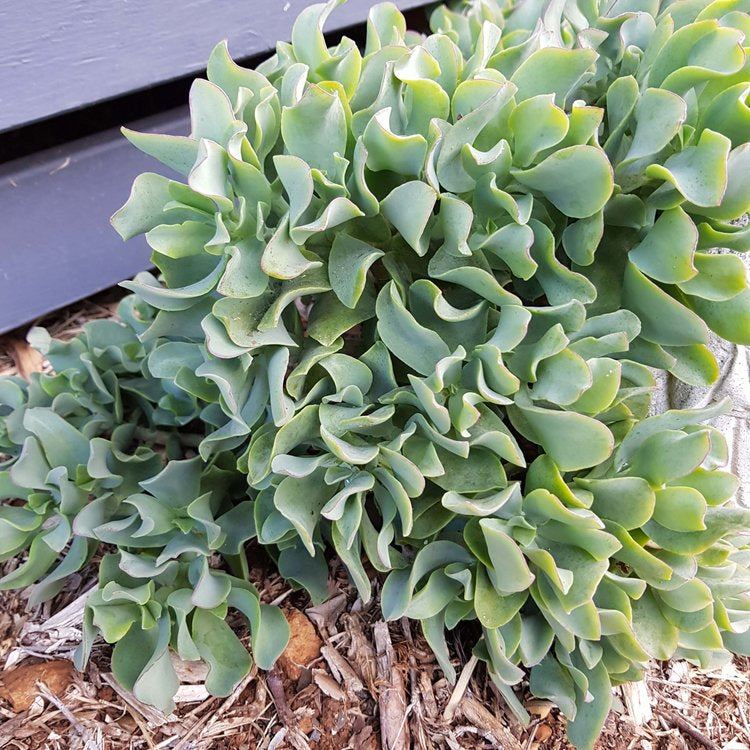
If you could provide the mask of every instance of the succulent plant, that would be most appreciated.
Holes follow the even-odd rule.
[[[87,599],[82,644],[76,656],[78,666],[84,665],[96,634],[114,645],[112,664],[116,678],[143,700],[170,711],[178,684],[168,652],[170,646],[185,660],[204,659],[211,667],[206,685],[217,695],[228,694],[252,666],[246,648],[225,622],[228,606],[241,612],[250,624],[253,655],[260,666],[269,668],[287,644],[288,626],[279,609],[260,603],[257,591],[249,581],[244,543],[255,535],[251,501],[232,454],[216,454],[208,465],[194,453],[201,435],[178,429],[200,417],[199,401],[175,386],[177,366],[170,370],[166,359],[148,366],[153,347],[137,340],[152,312],[132,295],[119,306],[120,321],[87,322],[82,333],[69,342],[51,340],[43,329],[33,329],[29,338],[49,360],[57,374],[34,374],[29,384],[17,377],[0,380],[0,450],[10,458],[0,470],[0,494],[9,500],[0,507],[0,561],[27,550],[26,560],[0,580],[0,589],[28,587],[32,605],[52,597],[62,589],[68,576],[87,565],[103,544],[118,551],[105,554],[99,566],[99,588]],[[221,555],[229,572],[216,568]]]
[[[249,658],[224,619],[229,606],[248,617],[257,663],[267,667],[284,647],[286,633],[280,613],[261,604],[247,577],[245,542],[254,537],[269,553],[283,576],[319,601],[327,597],[327,549],[339,556],[363,600],[372,597],[371,569],[386,575],[379,600],[385,617],[418,619],[448,679],[456,678],[444,632],[469,619],[482,627],[476,652],[514,711],[525,713],[512,689],[530,668],[530,691],[555,702],[569,719],[569,738],[581,748],[592,747],[611,704],[611,685],[639,679],[649,658],[683,657],[705,666],[750,650],[750,512],[730,505],[738,480],[723,470],[727,444],[707,422],[729,405],[648,416],[655,367],[697,386],[713,383],[719,370],[707,345],[709,330],[736,344],[750,344],[750,294],[739,252],[750,250],[750,230],[737,222],[750,207],[750,77],[744,45],[750,19],[740,0],[660,2],[466,2],[432,11],[429,34],[413,34],[390,2],[371,8],[364,52],[350,38],[328,48],[323,23],[340,1],[303,9],[287,42],[254,71],[237,66],[220,43],[190,94],[192,126],[190,137],[124,131],[127,139],[185,180],[143,173],[112,223],[125,239],[145,233],[158,273],[136,276],[116,322],[92,323],[68,345],[33,334],[57,373],[0,382],[0,448],[10,456],[0,487],[12,500],[0,509],[0,534],[6,559],[28,548],[28,559],[0,587],[35,585],[36,598],[55,594],[65,574],[82,566],[103,542],[116,548],[100,565],[100,588],[89,600],[83,656],[97,632],[113,644],[115,674],[142,699],[168,709],[176,685],[166,650],[210,662],[209,690],[226,695],[250,668]]]

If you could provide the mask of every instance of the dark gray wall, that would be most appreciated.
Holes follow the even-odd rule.
[[[294,18],[311,0],[1,0],[0,7],[0,131],[31,122],[180,77],[202,69],[214,44],[226,38],[234,58],[243,58],[272,49],[278,39],[288,39]],[[362,21],[375,0],[350,0],[332,14],[326,27],[330,32]],[[402,10],[424,4],[426,0],[396,0]]]
[[[133,178],[144,170],[169,171],[135,149],[116,131],[108,131],[0,166],[0,333],[12,329],[48,312],[109,287],[149,266],[149,250],[142,237],[124,243],[109,224],[109,216],[127,200]],[[134,128],[156,132],[188,133],[189,122],[183,109],[134,123]]]

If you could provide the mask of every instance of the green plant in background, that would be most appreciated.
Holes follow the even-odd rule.
[[[32,334],[57,374],[0,382],[0,449],[11,457],[0,474],[0,552],[5,560],[28,549],[27,561],[0,581],[4,588],[32,585],[35,601],[50,596],[105,543],[117,549],[101,562],[100,586],[87,603],[82,662],[96,633],[112,644],[114,674],[141,698],[168,710],[177,684],[166,651],[210,663],[209,691],[226,695],[251,668],[248,654],[224,621],[228,607],[243,612],[251,626],[253,657],[266,668],[284,648],[287,634],[279,611],[261,604],[247,577],[246,541],[253,538],[273,557],[281,574],[319,601],[327,596],[327,550],[341,558],[363,600],[370,600],[373,583],[362,561],[386,576],[379,599],[385,617],[418,619],[448,679],[455,679],[444,632],[474,620],[483,632],[475,650],[514,711],[525,714],[512,689],[530,668],[530,690],[560,705],[576,746],[592,747],[611,704],[611,686],[639,679],[649,658],[684,657],[705,667],[750,650],[750,512],[730,505],[738,481],[720,468],[727,460],[724,438],[706,423],[729,405],[648,416],[655,367],[697,386],[714,382],[719,368],[706,345],[710,330],[735,343],[750,344],[750,294],[741,260],[715,249],[750,250],[750,230],[737,223],[750,206],[750,74],[744,46],[750,20],[742,0],[527,2],[515,6],[484,0],[435,9],[429,36],[407,32],[403,16],[388,2],[370,9],[364,53],[349,38],[329,49],[321,31],[337,0],[307,7],[273,57],[254,71],[238,67],[220,44],[191,92],[190,137],[124,132],[131,141],[184,179],[142,174],[112,224],[125,239],[145,232],[158,272],[128,282],[119,322],[93,323],[68,345]]]
[[[87,564],[103,543],[118,551],[104,555],[99,570],[99,588],[88,598],[77,664],[83,667],[97,633],[114,645],[112,665],[116,677],[140,698],[169,712],[178,685],[167,650],[170,646],[185,660],[203,659],[211,666],[207,687],[215,694],[228,694],[252,666],[247,650],[225,622],[228,606],[241,612],[250,624],[253,655],[261,667],[269,668],[287,644],[288,626],[280,610],[260,603],[257,591],[247,579],[248,565],[242,546],[255,535],[251,502],[229,453],[205,464],[193,451],[205,434],[186,433],[181,427],[200,419],[199,399],[174,386],[176,367],[163,360],[160,366],[148,367],[150,347],[137,340],[154,312],[131,296],[118,309],[120,321],[96,321],[86,324],[83,333],[67,343],[51,340],[44,330],[34,329],[29,339],[45,354],[57,375],[35,374],[29,384],[17,377],[0,380],[0,451],[11,456],[0,476],[0,493],[10,501],[0,507],[0,560],[28,550],[27,560],[0,580],[1,589],[29,587],[32,605],[59,593],[67,577]],[[229,572],[216,569],[216,555],[222,555]],[[180,360],[179,343],[173,355]]]

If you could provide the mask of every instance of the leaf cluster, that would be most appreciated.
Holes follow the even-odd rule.
[[[322,27],[338,0],[303,9],[287,42],[255,71],[236,66],[223,43],[212,52],[206,77],[191,88],[191,136],[124,132],[131,142],[177,175],[141,174],[112,224],[125,239],[145,233],[158,274],[144,273],[129,283],[119,322],[93,323],[68,345],[35,334],[57,374],[0,383],[0,448],[11,456],[0,485],[12,502],[0,508],[4,557],[29,549],[28,561],[0,585],[34,586],[35,597],[49,596],[104,543],[116,548],[101,564],[101,586],[87,606],[87,643],[98,633],[115,646],[117,677],[143,699],[168,707],[174,685],[166,650],[211,663],[210,691],[224,695],[249,668],[249,658],[223,619],[231,606],[250,622],[255,659],[264,667],[284,648],[284,624],[248,584],[245,544],[252,537],[270,553],[282,575],[319,601],[327,597],[327,551],[339,556],[363,600],[371,598],[373,570],[386,575],[380,601],[385,617],[418,619],[447,677],[455,679],[444,632],[468,620],[482,632],[475,651],[510,704],[524,716],[512,689],[530,668],[531,691],[560,705],[575,745],[591,748],[611,703],[611,685],[639,679],[649,658],[685,657],[706,667],[750,648],[750,512],[730,505],[738,480],[721,469],[728,457],[723,435],[705,424],[729,405],[648,416],[655,367],[694,385],[709,385],[719,375],[708,332],[739,344],[750,344],[750,293],[739,252],[750,250],[750,230],[738,223],[750,204],[750,75],[745,46],[750,20],[742,0],[525,2],[515,6],[480,0],[434,10],[429,35],[408,32],[402,14],[389,2],[371,8],[364,52],[350,38],[328,48]]]

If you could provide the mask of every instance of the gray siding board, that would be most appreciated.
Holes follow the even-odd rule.
[[[268,52],[278,39],[289,39],[292,23],[302,8],[313,3],[309,0],[95,0],[31,0],[27,2],[1,0],[0,15],[0,132],[203,70],[213,45],[226,38],[233,57],[243,58]],[[363,21],[375,0],[351,0],[334,11],[325,29],[331,32]],[[396,4],[404,10],[425,4],[425,0],[396,0]]]
[[[116,284],[149,266],[149,249],[141,237],[124,243],[109,224],[109,216],[127,200],[132,180],[142,171],[169,171],[130,145],[117,130],[113,130],[0,166],[0,333],[13,329],[46,313]],[[155,132],[187,133],[189,126],[186,111],[182,109],[133,123],[137,129]]]

